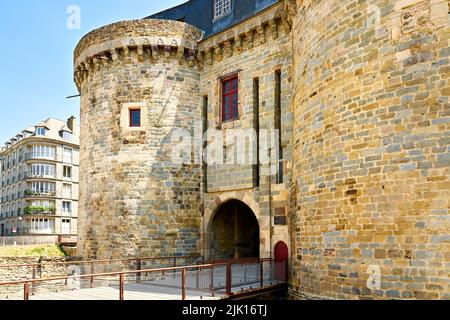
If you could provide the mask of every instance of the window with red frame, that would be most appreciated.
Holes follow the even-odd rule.
[[[237,120],[239,116],[238,107],[238,76],[231,77],[233,78],[226,79],[222,81],[222,121],[224,122],[226,121]]]
[[[130,123],[130,127],[140,127],[141,125],[141,110],[139,109],[130,109],[129,113]]]

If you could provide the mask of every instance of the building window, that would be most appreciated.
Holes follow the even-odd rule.
[[[67,141],[70,141],[72,138],[72,133],[71,133],[67,131],[62,131],[62,135],[61,133],[63,139]]]
[[[54,220],[52,219],[31,219],[30,227],[30,231],[33,233],[50,234],[54,233]]]
[[[218,18],[222,17],[231,13],[231,0],[215,0],[214,11],[214,19],[218,19]]]
[[[63,166],[63,177],[66,178],[70,178],[68,179],[72,178],[72,167],[68,166]]]
[[[32,147],[32,158],[38,158],[42,159],[42,158],[54,160],[56,155],[56,148],[52,146],[38,145]]]
[[[36,135],[39,136],[45,136],[46,132],[46,131],[45,127],[37,127],[36,130]]]
[[[54,195],[55,193],[56,187],[55,183],[49,182],[43,182],[37,181],[39,182],[32,182],[32,191],[34,194],[43,195]]]
[[[32,164],[31,169],[31,175],[34,177],[49,177],[54,178],[55,176],[55,165],[43,164]]]
[[[63,162],[68,163],[72,163],[73,150],[70,148],[64,147],[63,150]]]
[[[130,127],[140,127],[141,125],[141,110],[139,109],[130,109],[129,111]]]
[[[68,201],[63,201],[62,204],[63,209],[63,213],[70,214],[72,211],[72,203]]]
[[[72,198],[72,186],[73,185],[69,184],[64,183],[63,186],[63,198],[70,198],[68,199]]]
[[[71,233],[71,220],[69,219],[62,219],[61,232],[62,234],[66,235]]]
[[[44,200],[34,200],[36,201],[32,201],[32,206],[35,207],[53,208],[55,208],[55,203],[54,201]]]
[[[239,116],[238,107],[238,78],[239,77],[235,76],[222,81],[222,121],[224,122],[232,120],[237,120]]]

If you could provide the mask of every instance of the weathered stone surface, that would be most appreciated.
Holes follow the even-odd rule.
[[[199,72],[188,64],[183,55],[180,61],[174,42],[170,48],[158,47],[155,55],[146,54],[139,59],[142,49],[132,46],[117,50],[116,45],[125,37],[168,35],[180,38],[187,42],[197,42],[200,32],[193,27],[178,22],[130,21],[104,27],[89,34],[79,44],[76,53],[82,55],[90,51],[93,45],[108,40],[107,52],[112,52],[99,67],[82,72],[78,77],[81,90],[81,148],[80,152],[81,172],[80,182],[83,187],[80,193],[79,254],[85,258],[113,258],[117,257],[190,255],[199,254],[198,242],[200,237],[200,184],[201,166],[196,164],[179,165],[172,162],[172,152],[178,141],[172,141],[172,133],[177,129],[187,129],[193,136],[194,125],[200,121]],[[141,108],[141,128],[129,127],[128,109]],[[87,62],[93,58],[86,55]]]
[[[69,264],[63,264],[68,261],[75,261],[77,258],[63,258],[27,257],[0,257],[0,278],[0,282],[22,281],[37,278],[46,278],[62,276],[69,276]],[[23,292],[23,284],[18,285],[6,286],[0,286],[0,299],[4,298],[11,294]],[[61,283],[53,283],[53,288],[48,288],[52,286],[40,285],[34,285],[33,292],[46,292],[58,289]],[[35,265],[33,273],[33,267],[27,266],[25,265]],[[42,266],[35,266],[39,264]],[[8,268],[5,266],[12,266]],[[19,267],[16,265],[22,265]]]
[[[450,133],[447,118],[450,110],[448,73],[449,26],[447,1],[406,0],[402,1],[359,1],[355,0],[303,1],[297,0],[297,13],[293,14],[294,90],[293,168],[292,191],[293,204],[290,231],[292,242],[292,290],[302,296],[350,299],[369,297],[380,299],[446,299],[449,291],[449,258],[441,254],[450,250],[448,237],[449,187],[450,170],[448,140]],[[379,266],[381,273],[381,288],[367,291],[368,266]],[[329,250],[331,245],[339,250],[352,249],[351,255],[322,256],[312,254],[313,250]],[[351,270],[354,278],[357,282],[342,278],[344,270]],[[330,174],[330,184],[323,188],[318,185]],[[334,236],[326,236],[330,230],[337,230],[338,226],[342,231]],[[320,113],[322,125],[316,126],[315,115]],[[295,257],[301,252],[301,261]]]
[[[259,222],[261,257],[271,255],[278,240],[290,244],[292,293],[296,296],[313,299],[446,299],[449,295],[450,246],[449,231],[449,111],[448,54],[449,50],[448,1],[442,0],[348,0],[340,1],[286,0],[222,33],[201,41],[194,47],[198,33],[180,23],[130,22],[100,29],[85,38],[77,49],[75,79],[82,93],[81,193],[79,246],[84,257],[114,257],[203,253],[207,258],[211,247],[211,222],[221,206],[231,200],[240,200],[252,210]],[[254,128],[254,78],[259,80],[259,123],[261,129],[273,129],[275,121],[275,73],[281,72],[282,135],[284,183],[276,184],[276,174],[261,174],[258,186],[255,182],[253,165],[214,164],[202,171],[201,165],[170,166],[169,156],[174,143],[166,139],[173,128],[197,129],[195,120],[200,122],[204,98],[208,97],[206,129],[217,129],[223,133],[230,129]],[[221,78],[238,73],[239,77],[239,119],[229,123],[221,123]],[[144,127],[130,131],[125,124],[127,107],[142,107]],[[160,33],[184,41],[168,44],[156,37]],[[224,146],[226,158],[234,153],[235,142]],[[379,283],[369,281],[377,269],[380,273]],[[259,168],[268,172],[272,163]],[[287,226],[279,208],[284,208]]]

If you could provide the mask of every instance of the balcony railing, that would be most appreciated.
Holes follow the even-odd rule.
[[[54,207],[43,207],[29,206],[24,208],[24,214],[29,215],[55,215],[56,213],[56,208]]]
[[[29,153],[25,154],[25,160],[35,160],[46,159],[55,160],[56,158],[56,154],[54,153],[45,153],[41,154],[33,153]]]
[[[10,236],[31,235],[58,235],[58,233],[56,233],[54,228],[51,228],[39,230],[32,229],[28,227],[20,227],[16,228],[15,232],[13,232],[13,229],[9,228],[4,230],[3,234],[0,234],[0,236]]]
[[[54,171],[52,175],[41,174],[33,173],[29,171],[26,172],[25,171],[22,175],[24,179],[34,179],[38,178],[47,179],[55,179],[55,175]]]
[[[43,197],[55,197],[56,195],[56,191],[44,191],[46,192],[39,191],[27,190],[24,192],[25,198],[31,198],[38,197],[36,198]]]

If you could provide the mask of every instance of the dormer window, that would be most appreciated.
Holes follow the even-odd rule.
[[[22,134],[23,139],[27,138],[31,136],[32,132],[27,131],[23,131]]]
[[[61,135],[63,139],[68,141],[71,140],[72,136],[72,133],[71,133],[67,131],[63,131],[62,130]]]
[[[45,136],[46,134],[46,128],[44,127],[37,127],[36,130],[36,136]]]
[[[231,0],[213,0],[215,1],[214,8],[214,19],[217,19],[227,15],[231,13]]]

